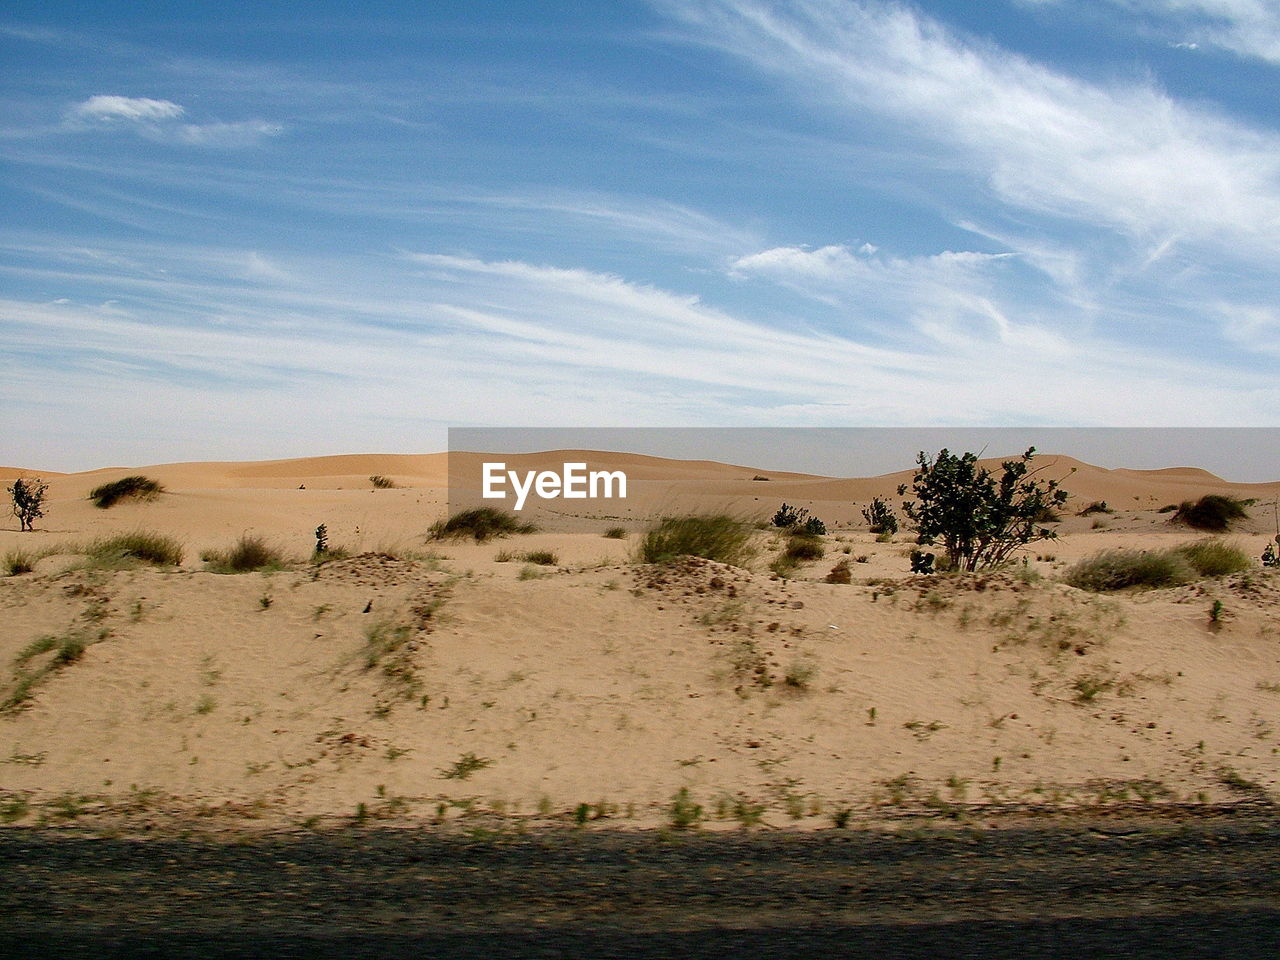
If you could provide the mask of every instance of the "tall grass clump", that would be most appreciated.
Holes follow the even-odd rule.
[[[647,531],[637,547],[636,557],[642,563],[667,563],[684,556],[694,556],[738,566],[744,565],[754,553],[751,544],[751,526],[744,521],[728,514],[702,514],[665,518]]]
[[[46,551],[33,552],[23,549],[17,549],[6,553],[0,566],[6,576],[15,576],[32,572],[37,562],[44,557],[50,554]]]
[[[1136,586],[1157,587],[1171,586],[1189,582],[1195,578],[1196,570],[1188,560],[1176,551],[1144,551],[1120,548],[1102,551],[1080,560],[1066,571],[1064,578],[1067,583],[1080,589],[1101,592],[1118,590]]]
[[[1177,509],[1172,518],[1174,522],[1182,523],[1195,529],[1216,532],[1223,532],[1229,529],[1233,521],[1247,519],[1246,502],[1228,495],[1208,494],[1195,501],[1185,501]]]
[[[162,485],[154,480],[138,474],[100,485],[90,492],[89,497],[99,509],[107,509],[123,499],[151,500],[164,491]]]
[[[86,552],[95,563],[104,565],[125,564],[136,562],[148,563],[160,566],[176,566],[182,563],[184,549],[176,539],[163,534],[139,530],[99,539],[87,546]]]
[[[456,539],[471,538],[479,542],[516,534],[528,534],[537,531],[535,525],[521,521],[511,514],[492,507],[480,507],[462,511],[444,520],[438,521],[432,525],[429,532],[432,539]]]
[[[230,549],[223,551],[206,551],[201,557],[211,572],[229,574],[253,572],[259,570],[275,570],[285,567],[285,559],[279,550],[265,541],[263,537],[245,533]]]
[[[1201,577],[1218,577],[1244,571],[1251,568],[1253,564],[1252,558],[1237,546],[1219,538],[1209,538],[1177,546],[1174,551],[1188,562]]]

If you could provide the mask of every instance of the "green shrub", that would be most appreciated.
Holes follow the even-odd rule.
[[[1039,518],[1063,505],[1069,497],[1056,480],[1037,480],[1038,470],[1029,469],[1036,449],[1031,446],[1018,460],[1003,461],[999,478],[979,463],[976,454],[967,452],[958,457],[944,448],[933,461],[920,451],[911,490],[916,499],[902,504],[905,514],[917,527],[916,543],[922,546],[939,545],[946,551],[937,568],[942,569],[944,559],[949,569],[970,571],[1002,564],[1015,551],[1032,542],[1056,538],[1055,532],[1040,525]],[[899,489],[900,496],[907,491],[904,483]]]
[[[134,531],[100,539],[89,545],[86,551],[95,562],[105,564],[140,562],[163,566],[176,566],[182,563],[183,549],[177,540],[166,535],[143,531]]]
[[[1219,538],[1211,538],[1180,545],[1174,549],[1176,553],[1186,559],[1200,576],[1209,577],[1216,577],[1244,571],[1252,567],[1252,558],[1238,547]]]
[[[683,556],[694,556],[734,565],[743,565],[753,556],[750,525],[739,518],[726,514],[703,514],[666,518],[646,532],[637,549],[637,559],[645,563],[666,563]]]
[[[1081,560],[1066,571],[1064,578],[1067,583],[1078,588],[1098,592],[1117,590],[1135,586],[1159,587],[1170,586],[1188,582],[1195,578],[1196,570],[1185,557],[1175,551],[1144,551],[1120,548],[1099,552]]]
[[[618,526],[609,528],[603,535],[605,538],[614,539],[626,539],[628,534],[625,528]]]
[[[429,530],[432,539],[453,539],[472,538],[479,542],[515,534],[526,534],[535,532],[537,528],[532,524],[522,522],[512,514],[489,507],[480,507],[459,512],[446,520],[436,521]]]
[[[1234,521],[1248,518],[1245,502],[1228,495],[1208,494],[1195,501],[1185,501],[1179,506],[1172,519],[1195,529],[1217,532],[1227,531]]]
[[[20,529],[24,531],[33,530],[35,520],[43,517],[43,505],[49,487],[38,478],[16,478],[11,486],[5,487],[12,499],[12,513],[20,522]]]
[[[899,527],[899,521],[891,506],[879,497],[875,497],[869,506],[862,509],[862,515],[868,524],[870,532],[878,534],[895,534]]]
[[[165,489],[156,481],[140,475],[134,475],[100,485],[90,492],[89,497],[99,509],[107,509],[123,499],[151,500]]]
[[[227,574],[244,573],[267,569],[282,569],[285,565],[285,560],[279,550],[267,543],[263,537],[245,533],[230,549],[223,551],[208,551],[201,555],[211,572]]]

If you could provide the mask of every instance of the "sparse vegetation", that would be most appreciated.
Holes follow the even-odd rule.
[[[6,489],[12,499],[12,515],[19,519],[21,531],[30,531],[34,529],[34,521],[44,516],[43,507],[48,487],[40,478],[17,478]]]
[[[535,525],[521,521],[511,514],[491,507],[480,507],[459,512],[445,520],[438,521],[430,527],[431,539],[459,539],[470,538],[480,542],[512,535],[533,533],[537,529]]]
[[[891,536],[899,530],[899,521],[891,506],[879,497],[875,497],[870,504],[861,511],[863,517],[868,524],[870,532],[877,534],[887,534]]]
[[[1113,514],[1115,511],[1109,507],[1105,501],[1094,501],[1089,504],[1077,512],[1077,516],[1083,517],[1098,513],[1107,514]]]
[[[753,555],[750,526],[739,518],[726,514],[703,514],[666,518],[647,531],[638,546],[636,556],[642,563],[668,563],[684,556],[694,556],[738,566],[744,565]]]
[[[1210,538],[1180,545],[1174,549],[1176,553],[1186,559],[1199,575],[1206,577],[1217,577],[1245,571],[1252,567],[1252,560],[1245,551],[1230,543],[1219,538]]]
[[[108,629],[83,626],[69,630],[61,635],[46,635],[33,640],[20,650],[14,659],[15,683],[0,704],[0,713],[13,712],[25,706],[31,699],[38,684],[52,674],[82,659],[88,646],[106,639],[111,634]],[[32,670],[31,663],[42,658],[42,662]]]
[[[1208,494],[1195,501],[1185,501],[1177,509],[1172,518],[1173,522],[1182,523],[1195,529],[1213,532],[1226,532],[1234,522],[1248,517],[1245,502],[1229,495]]]
[[[223,551],[207,551],[200,556],[205,561],[209,570],[214,573],[231,574],[245,573],[261,570],[279,570],[285,566],[285,559],[279,550],[270,544],[261,536],[245,533],[230,549]]]
[[[391,489],[397,486],[392,479],[382,475],[374,475],[368,477],[374,489]]]
[[[5,556],[3,562],[3,569],[6,576],[15,576],[32,572],[36,563],[43,557],[48,555],[45,551],[34,552],[22,549],[18,549],[8,552]]]
[[[480,757],[471,751],[462,755],[448,768],[440,770],[440,775],[446,779],[466,780],[474,773],[491,765],[492,761],[488,758]]]
[[[676,829],[683,830],[695,827],[700,823],[703,817],[703,807],[692,800],[687,787],[681,787],[674,796],[669,809],[671,826]]]
[[[89,497],[99,509],[106,509],[125,499],[152,500],[165,490],[161,484],[154,480],[140,475],[132,475],[96,487],[89,493]]]
[[[1058,481],[1040,481],[1029,467],[1036,449],[1032,446],[1018,459],[1003,462],[999,480],[969,452],[957,457],[944,448],[933,462],[921,451],[912,487],[915,500],[904,504],[905,513],[916,524],[918,545],[943,545],[947,569],[971,571],[1004,563],[1013,552],[1031,542],[1056,538],[1056,532],[1037,524],[1045,511],[1062,505],[1069,498],[1066,491],[1059,488]],[[907,492],[904,484],[899,493]]]
[[[849,584],[853,581],[849,559],[845,558],[838,561],[825,578],[826,583],[839,584]]]
[[[622,540],[627,538],[627,531],[624,527],[616,526],[610,528],[604,532],[603,537],[610,539],[617,539]]]
[[[1068,569],[1064,576],[1065,582],[1078,588],[1099,592],[1119,590],[1134,586],[1159,587],[1174,586],[1190,582],[1198,577],[1216,577],[1249,569],[1253,563],[1244,551],[1220,539],[1208,539],[1181,545],[1169,550],[1146,551],[1122,548],[1103,551],[1085,558]]]
[[[1148,551],[1118,548],[1099,552],[1083,559],[1068,569],[1064,576],[1065,582],[1077,588],[1097,592],[1114,591],[1136,586],[1153,587],[1171,586],[1189,582],[1195,577],[1195,571],[1186,558],[1173,551]]]
[[[183,549],[180,543],[170,536],[146,531],[134,531],[96,540],[85,549],[88,554],[97,564],[108,565],[127,564],[135,562],[149,563],[159,566],[176,566],[181,564],[183,557]]]
[[[555,552],[547,550],[538,550],[523,553],[520,558],[523,562],[545,566],[556,566],[559,562],[559,557]]]

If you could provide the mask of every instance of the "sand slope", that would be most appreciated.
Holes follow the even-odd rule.
[[[287,823],[357,815],[450,821],[481,815],[571,820],[576,810],[634,826],[665,823],[682,788],[708,824],[828,825],[841,809],[867,815],[956,804],[1079,804],[1139,798],[1182,801],[1247,799],[1279,790],[1280,649],[1275,644],[1280,578],[1263,571],[1173,589],[1098,598],[1054,581],[1071,559],[1113,544],[1156,546],[1195,538],[1155,509],[1211,490],[1274,497],[1280,485],[1232,485],[1197,470],[1109,471],[1055,457],[1069,488],[1123,508],[1111,515],[1067,518],[1061,540],[1028,555],[1039,582],[1007,574],[965,578],[907,577],[908,537],[879,544],[857,517],[868,496],[892,494],[899,477],[845,480],[780,474],[755,482],[753,469],[584,452],[583,459],[626,465],[639,479],[634,524],[677,496],[771,512],[783,498],[835,518],[826,557],[784,582],[766,569],[779,544],[767,530],[757,534],[760,557],[749,570],[696,561],[655,569],[630,562],[631,541],[603,538],[604,521],[567,517],[544,532],[487,544],[426,542],[426,528],[443,508],[444,457],[338,457],[251,464],[177,464],[49,477],[55,496],[37,533],[0,532],[0,549],[59,547],[29,574],[0,578],[0,683],[11,693],[21,652],[43,636],[81,635],[85,653],[37,683],[25,708],[0,715],[0,801],[14,823],[68,817],[103,803],[155,817],[172,808]],[[187,544],[182,568],[80,569],[66,544],[136,526],[171,532]],[[197,554],[250,530],[270,536],[298,561],[280,572],[222,576],[204,571]],[[171,490],[157,500],[100,511],[82,499],[93,485],[134,472],[157,477]],[[305,562],[317,522],[358,555],[317,565]],[[1270,536],[1271,518],[1260,503],[1237,539],[1254,554]],[[857,560],[853,585],[821,582],[839,558]],[[502,555],[551,550],[559,562],[541,567]],[[371,491],[368,473],[392,476],[401,488]],[[26,659],[24,670],[49,662],[45,652]]]

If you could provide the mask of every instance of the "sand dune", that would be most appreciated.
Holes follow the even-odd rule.
[[[543,532],[490,543],[428,541],[427,527],[444,512],[446,456],[338,456],[251,463],[185,463],[48,475],[53,499],[36,533],[0,529],[0,550],[50,551],[31,573],[0,578],[0,682],[7,697],[23,675],[57,654],[28,654],[42,637],[80,637],[84,654],[48,671],[22,707],[0,715],[0,803],[14,822],[66,818],[81,810],[132,810],[137,817],[203,814],[272,825],[366,816],[467,822],[474,817],[568,823],[583,804],[615,826],[665,823],[676,791],[686,789],[709,826],[735,827],[748,809],[773,826],[826,827],[841,809],[862,817],[995,804],[1066,806],[1142,798],[1157,802],[1249,799],[1280,788],[1274,726],[1280,701],[1280,655],[1274,641],[1280,582],[1269,570],[1163,590],[1099,598],[1057,582],[1069,562],[1106,546],[1156,547],[1196,538],[1158,508],[1211,491],[1272,500],[1280,484],[1232,484],[1197,469],[1107,470],[1062,456],[1040,458],[1082,505],[1104,499],[1116,512],[1063,520],[1060,540],[1029,552],[1026,570],[974,578],[909,578],[909,536],[877,543],[858,513],[872,495],[892,497],[910,472],[871,478],[832,478],[590,450],[506,456],[524,470],[574,459],[628,471],[636,487],[623,519],[629,540],[602,537],[614,519],[546,512]],[[828,519],[827,556],[781,581],[767,567],[781,545],[769,530],[756,533],[759,557],[746,569],[697,561],[655,569],[631,561],[637,530],[674,504],[703,504],[766,517],[785,499]],[[179,569],[87,567],[73,551],[93,536],[142,528],[169,533],[184,543]],[[261,533],[293,557],[286,569],[233,576],[206,572],[199,553],[227,546],[243,532]],[[135,472],[159,479],[169,491],[155,500],[99,510],[83,498],[94,485]],[[1273,533],[1268,503],[1232,536],[1255,557]],[[317,565],[307,561],[319,522],[354,556]],[[850,586],[822,582],[841,558],[855,570]],[[393,477],[397,489],[372,490],[369,474]],[[549,566],[519,559],[533,550],[557,555]]]

